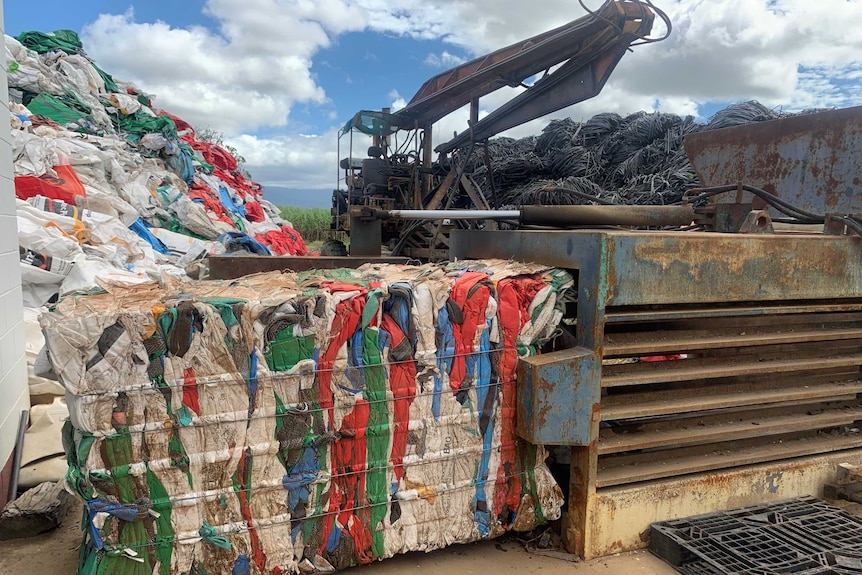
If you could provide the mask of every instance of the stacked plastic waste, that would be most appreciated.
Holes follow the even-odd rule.
[[[116,81],[87,57],[75,32],[61,31],[50,34],[28,31],[15,38],[5,36],[6,73],[9,87],[18,233],[31,404],[31,426],[25,437],[19,486],[26,488],[63,478],[66,467],[61,438],[62,421],[65,416],[64,391],[51,373],[38,320],[39,308],[62,294],[90,290],[106,283],[136,284],[186,277],[190,264],[210,253],[307,254],[302,238],[262,196],[260,186],[246,178],[233,155],[219,145],[199,140],[191,125],[153,106],[153,99],[132,84]]]
[[[106,280],[134,283],[161,278],[165,274],[181,277],[186,264],[209,253],[241,251],[259,254],[306,255],[305,246],[299,233],[280,217],[278,209],[262,197],[261,186],[245,178],[234,156],[217,144],[198,140],[194,129],[181,119],[154,107],[153,98],[132,84],[116,81],[88,58],[76,33],[63,30],[48,34],[27,31],[16,38],[5,36],[7,75],[12,103],[11,116],[21,262],[26,306],[39,307],[56,294],[91,288]]]
[[[514,433],[517,357],[534,354],[556,334],[573,280],[566,271],[495,260],[414,266],[368,264],[358,270],[260,274],[229,282],[195,282],[173,285],[109,286],[110,293],[66,298],[41,317],[50,356],[68,395],[71,418],[63,433],[70,467],[66,482],[86,501],[80,574],[267,573],[327,572],[409,551],[425,551],[499,535],[509,529],[526,530],[559,517],[563,497],[544,463],[544,449],[519,440]]]

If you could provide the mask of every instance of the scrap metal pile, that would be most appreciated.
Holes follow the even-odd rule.
[[[474,151],[468,165],[492,206],[496,195],[498,207],[539,203],[544,205],[598,203],[660,205],[678,203],[685,191],[700,186],[683,148],[684,137],[691,133],[780,118],[789,114],[769,109],[754,100],[733,105],[715,114],[705,125],[674,114],[640,112],[624,117],[614,113],[601,113],[582,123],[567,119],[551,121],[540,136],[519,139],[499,138],[489,141],[490,177],[483,151]]]
[[[306,255],[301,235],[280,217],[278,208],[263,199],[260,185],[246,179],[234,156],[219,145],[198,139],[194,129],[181,119],[153,106],[153,98],[132,84],[116,81],[87,57],[75,32],[63,30],[49,34],[29,32],[5,39],[8,84],[10,89],[13,156],[25,305],[39,307],[56,294],[95,287],[99,280],[138,282],[159,278],[165,273],[182,277],[185,264],[205,254],[240,250],[259,254]]]
[[[66,482],[86,502],[80,574],[322,573],[411,551],[426,551],[498,535],[509,529],[527,530],[560,516],[563,495],[544,464],[545,450],[515,437],[515,368],[519,356],[532,355],[556,334],[574,278],[565,271],[533,265],[493,260],[416,266],[366,265],[358,270],[250,275],[235,281],[109,287],[111,293],[62,299],[42,320],[51,360],[68,394],[71,419],[63,432],[70,466]]]

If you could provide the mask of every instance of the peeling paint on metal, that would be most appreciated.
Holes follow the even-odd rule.
[[[770,493],[778,493],[781,481],[783,477],[783,472],[778,472],[768,476],[766,479],[767,489]]]
[[[862,107],[854,107],[693,134],[686,137],[685,148],[703,186],[720,186],[743,182],[763,189],[807,210],[822,214],[829,212],[856,213],[862,211],[862,195],[853,193],[862,169],[862,156],[855,152],[862,147]],[[731,193],[718,198],[722,202],[735,201],[735,194]],[[763,208],[766,203],[756,198],[754,208]]]
[[[641,548],[647,545],[640,535],[651,523],[806,495],[821,496],[823,484],[836,478],[837,466],[841,462],[862,463],[862,448],[830,455],[804,458],[713,473],[699,474],[668,481],[642,483],[624,487],[604,489],[597,492],[591,530],[587,535],[585,559]]]

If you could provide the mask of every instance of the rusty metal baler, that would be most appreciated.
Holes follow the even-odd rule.
[[[461,259],[494,257],[539,262],[572,270],[578,279],[578,297],[568,313],[573,335],[566,349],[523,360],[519,367],[518,433],[528,441],[571,448],[568,508],[562,531],[568,550],[588,558],[644,546],[650,522],[805,494],[816,495],[838,461],[862,461],[862,375],[862,238],[858,236],[862,198],[859,189],[862,172],[862,108],[852,108],[691,135],[685,145],[703,184],[714,190],[708,204],[695,210],[695,223],[710,231],[631,230],[622,228],[454,232],[451,255]],[[775,231],[788,212],[796,223],[820,220],[824,225],[809,231]]]
[[[528,441],[560,447],[569,454],[567,504],[562,529],[567,549],[587,558],[645,546],[651,522],[806,494],[817,495],[839,462],[862,463],[862,224],[862,194],[858,193],[862,168],[862,108],[852,108],[691,135],[685,145],[706,189],[690,193],[691,203],[681,206],[606,206],[526,207],[515,213],[497,213],[503,219],[520,218],[522,224],[551,223],[559,228],[503,231],[461,230],[452,234],[451,255],[456,258],[509,258],[571,269],[577,279],[577,301],[569,306],[561,349],[520,361],[517,432]],[[279,267],[358,265],[360,258],[213,258],[213,276],[222,278]],[[484,211],[473,217],[495,217]]]
[[[509,258],[571,269],[578,281],[577,301],[570,306],[561,349],[523,360],[519,366],[518,431],[529,442],[561,447],[568,455],[568,508],[562,527],[567,549],[587,558],[645,546],[650,522],[805,494],[816,495],[838,461],[862,462],[862,217],[862,107],[826,112],[689,135],[685,147],[704,188],[690,191],[679,206],[527,206],[504,212],[483,200],[455,162],[446,169],[431,163],[431,124],[460,105],[471,104],[471,128],[436,150],[444,154],[471,142],[481,143],[500,131],[596,94],[628,47],[651,31],[655,7],[647,0],[627,0],[607,3],[591,16],[470,62],[429,80],[406,108],[394,114],[361,112],[344,128],[347,132],[371,122],[366,132],[375,136],[374,156],[355,165],[352,157],[341,163],[350,189],[333,195],[335,222],[350,225],[352,258],[211,258],[211,277],[224,278],[271,269],[352,266],[378,257],[383,236],[399,238],[393,254],[434,259],[447,252],[454,258]],[[489,117],[478,121],[478,97],[569,58],[568,62]],[[416,132],[414,155],[387,155],[389,131],[399,129]],[[471,199],[470,209],[451,211],[451,192],[460,185]],[[468,224],[442,242],[439,222],[445,219]],[[496,230],[497,220],[519,229]],[[471,220],[486,221],[485,230],[469,225]]]

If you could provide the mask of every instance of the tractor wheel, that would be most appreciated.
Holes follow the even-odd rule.
[[[347,256],[348,254],[347,248],[343,242],[336,240],[327,240],[322,245],[320,251],[320,256]]]

